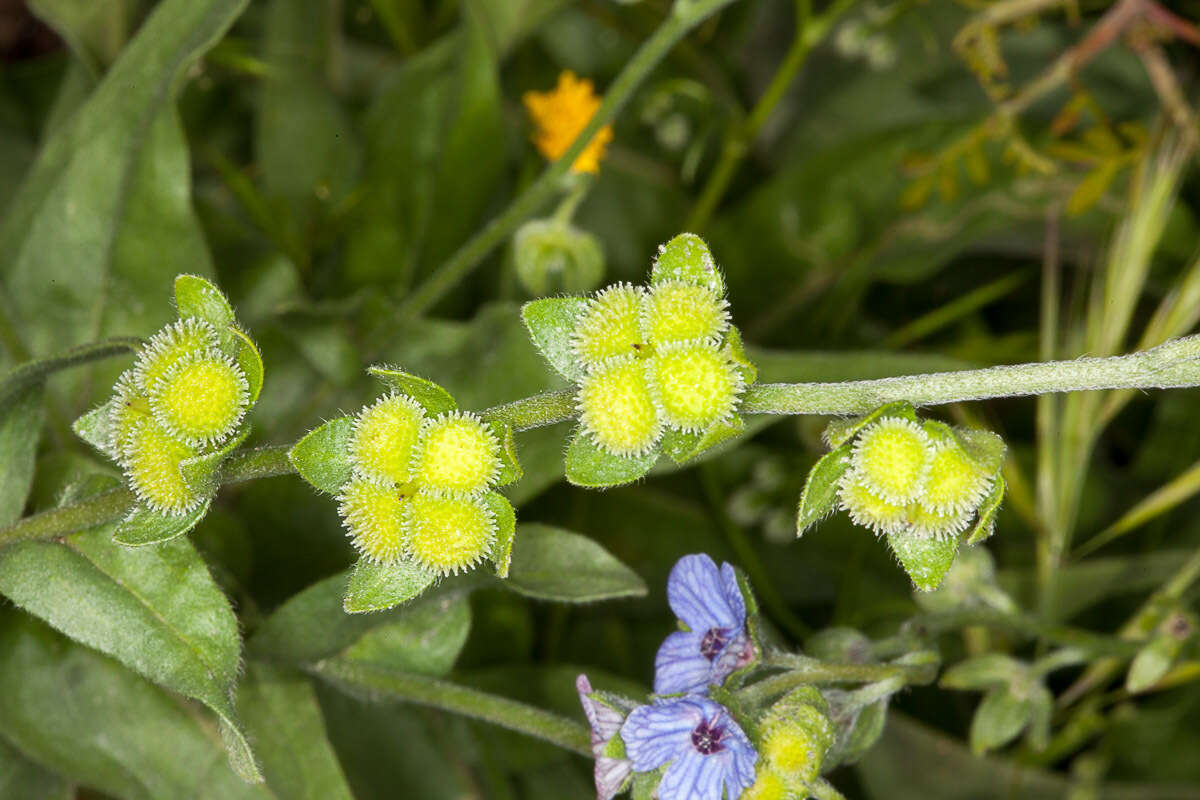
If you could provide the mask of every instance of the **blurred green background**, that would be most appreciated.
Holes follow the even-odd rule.
[[[417,318],[397,313],[407,297],[539,176],[546,163],[531,144],[522,93],[549,90],[565,68],[605,89],[670,11],[664,0],[194,0],[187,2],[40,0],[0,3],[0,300],[5,308],[0,369],[110,335],[147,335],[171,318],[170,283],[182,271],[214,277],[262,348],[268,376],[254,419],[253,443],[283,443],[378,394],[364,367],[386,361],[441,383],[474,410],[560,386],[521,328],[517,307],[528,298],[506,238],[469,277]],[[685,38],[633,93],[573,220],[602,243],[605,283],[643,280],[658,245],[686,228],[705,236],[728,278],[730,303],[765,381],[843,380],[1129,350],[1153,342],[1156,316],[1175,308],[1171,336],[1190,331],[1199,307],[1193,98],[1197,58],[1181,27],[1154,26],[1148,3],[1028,3],[1030,12],[989,23],[1009,2],[816,2],[802,53],[793,42],[805,2],[738,0]],[[526,478],[509,492],[522,521],[553,523],[591,536],[647,581],[647,598],[567,608],[492,590],[447,600],[420,621],[457,647],[428,670],[580,717],[572,680],[583,669],[600,685],[646,691],[657,646],[672,625],[663,590],[670,565],[686,552],[730,560],[747,543],[791,616],[769,618],[797,645],[806,631],[844,624],[884,637],[917,611],[907,578],[882,545],[839,515],[795,541],[791,516],[825,419],[763,419],[739,446],[686,471],[663,470],[634,486],[599,493],[565,486],[561,467],[567,424],[519,436]],[[241,797],[199,712],[9,607],[0,613],[0,797],[125,796]],[[882,740],[863,762],[830,777],[851,798],[1200,797],[1200,685],[1184,679],[1177,686],[1131,699],[1114,685],[1056,724],[1077,726],[1046,753],[1019,744],[989,758],[972,757],[964,742],[977,696],[925,687],[897,697]],[[990,544],[1004,587],[1033,611],[1039,525],[1053,517],[1075,542],[1087,541],[1200,460],[1195,390],[1135,395],[1106,419],[1082,413],[1077,445],[1039,437],[1034,399],[996,401],[937,413],[990,425],[1009,441],[1012,495]],[[513,734],[434,711],[365,701],[321,682],[296,677],[356,798],[587,798],[591,763]],[[250,636],[287,599],[353,562],[333,505],[292,476],[228,487],[194,536]],[[1192,476],[1159,515],[1084,558],[1062,554],[1051,617],[1111,636],[1200,542]],[[55,377],[30,509],[50,506],[69,475],[104,469],[66,424],[105,397],[121,363]],[[1080,57],[1045,93],[998,114],[1067,52]],[[1136,7],[1112,39],[1090,39],[1117,6]],[[787,59],[797,60],[769,108],[754,110]],[[1028,656],[1032,646],[998,635],[984,646]],[[312,784],[302,791],[272,786],[273,797],[334,797]],[[949,636],[947,664],[980,643]],[[248,725],[293,726],[260,710]],[[1075,675],[1064,671],[1050,685],[1061,692]],[[42,715],[61,703],[75,716]],[[1179,3],[1180,26],[1197,6]],[[392,632],[418,649],[420,635]]]

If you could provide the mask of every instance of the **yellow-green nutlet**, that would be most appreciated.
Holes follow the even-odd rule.
[[[427,421],[424,426],[416,460],[416,469],[422,484],[431,488],[463,493],[473,493],[483,490],[496,479],[499,468],[499,446],[494,435],[477,416],[459,412],[452,412]]]
[[[155,418],[163,429],[179,440],[195,447],[220,444],[237,428],[249,404],[249,386],[244,372],[230,357],[215,349],[187,354],[177,359],[162,374],[149,390],[149,403]]]
[[[628,284],[616,284],[600,291],[592,298],[576,323],[572,344],[576,356],[586,367],[593,368],[598,367],[615,358],[632,358],[644,355],[646,345],[640,326],[641,304],[645,294],[644,289]]]
[[[611,453],[624,456],[645,454],[658,442],[662,432],[662,426],[643,362],[639,360],[623,361],[614,359],[585,376],[581,381],[577,402],[583,427],[599,447]]]
[[[407,501],[396,488],[369,478],[362,477],[353,479],[345,485],[338,499],[338,510],[353,544],[363,557],[373,562],[390,563],[399,558],[403,552],[403,540],[402,531]]]
[[[732,417],[744,385],[740,373],[723,352],[705,344],[675,345],[659,349],[648,367],[653,396],[663,421],[672,428],[686,432],[698,432]]]
[[[420,493],[413,497],[406,509],[403,531],[405,554],[422,567],[440,575],[454,574],[475,566],[490,550],[495,539],[496,523],[491,512],[480,500],[427,493]]]
[[[203,499],[189,487],[183,478],[180,468],[183,461],[196,455],[196,450],[170,436],[152,418],[146,417],[131,424],[124,441],[121,460],[129,484],[141,503],[158,512],[174,515],[183,515],[195,509]]]
[[[370,478],[399,485],[409,481],[424,419],[423,409],[407,395],[389,394],[363,409],[355,419],[350,455],[357,471]]]

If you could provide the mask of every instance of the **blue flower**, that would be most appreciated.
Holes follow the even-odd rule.
[[[719,570],[710,556],[698,554],[685,556],[674,565],[668,580],[668,598],[671,608],[689,630],[672,633],[665,639],[656,656],[654,690],[656,694],[704,694],[710,684],[721,684],[727,676],[753,659],[754,647],[745,629],[746,607],[733,567],[724,562]]]
[[[660,701],[632,710],[620,730],[634,772],[649,772],[669,763],[658,789],[658,800],[721,800],[724,792],[727,798],[737,798],[754,782],[757,754],[745,734],[722,705],[704,697],[689,696]]]
[[[591,729],[591,746],[595,760],[594,777],[598,800],[610,800],[626,787],[632,771],[632,764],[628,759],[614,758],[604,754],[610,742],[620,729],[632,704],[625,706],[623,710],[617,706],[624,705],[618,698],[602,696],[594,692],[586,675],[580,674],[576,681],[576,688]]]

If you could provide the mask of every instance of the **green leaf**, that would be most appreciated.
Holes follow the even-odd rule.
[[[119,454],[112,449],[111,445],[113,441],[112,410],[115,399],[111,398],[103,404],[77,418],[72,425],[72,429],[80,438],[99,451],[112,459],[116,459]]]
[[[1182,641],[1168,634],[1162,634],[1153,638],[1138,651],[1129,668],[1125,684],[1127,691],[1131,693],[1140,693],[1154,686],[1169,670],[1178,656],[1182,646]]]
[[[952,565],[956,556],[959,544],[958,537],[937,538],[914,535],[905,531],[888,533],[887,539],[891,548],[917,589],[924,591],[931,591],[937,588]]]
[[[190,66],[229,28],[247,0],[168,0],[157,5],[88,100],[45,140],[37,159],[16,194],[0,232],[0,270],[17,324],[32,352],[55,352],[69,343],[94,339],[111,331],[152,330],[170,319],[169,304],[164,301],[176,271],[211,272],[211,261],[190,202],[191,181],[186,140],[172,100]]]
[[[497,523],[496,537],[491,556],[497,577],[502,578],[508,577],[511,564],[513,543],[516,526],[516,515],[512,504],[503,496],[495,492],[490,492],[484,495],[481,499],[493,513]]]
[[[470,591],[485,583],[479,576],[472,574],[444,579],[436,586],[425,591],[423,596],[410,604],[371,614],[346,614],[343,605],[350,574],[342,572],[317,582],[290,598],[271,615],[250,640],[247,649],[255,657],[286,663],[303,664],[312,663],[341,652],[368,631],[411,612],[419,604],[444,602],[449,596]]]
[[[551,601],[581,603],[626,597],[640,597],[647,593],[647,586],[637,574],[589,538],[560,528],[538,524],[523,524],[518,526],[509,577],[504,585],[525,596]]]
[[[124,520],[117,524],[112,536],[113,543],[127,547],[139,547],[164,543],[182,536],[192,530],[208,512],[211,500],[206,500],[191,512],[178,516],[159,512],[141,505],[137,506]]]
[[[572,339],[577,318],[587,306],[588,299],[580,297],[553,297],[535,300],[524,304],[521,309],[521,317],[535,346],[555,370],[568,380],[575,382],[583,377],[584,369],[572,346]]]
[[[175,278],[174,286],[176,309],[180,318],[196,317],[209,323],[218,331],[223,331],[229,327],[236,327],[236,319],[233,309],[225,295],[213,283],[198,275],[182,274]]]
[[[421,594],[436,581],[437,576],[415,564],[406,562],[390,565],[378,564],[360,558],[354,567],[344,599],[344,611],[353,614],[384,610],[408,602]]]
[[[996,518],[1006,492],[1006,482],[1002,475],[997,473],[992,487],[978,509],[978,517],[976,523],[969,533],[966,540],[968,545],[973,545],[983,541],[990,537],[994,530]]]
[[[661,450],[679,464],[684,464],[712,448],[737,436],[745,431],[745,419],[739,415],[735,415],[728,421],[715,424],[700,434],[686,433],[670,430],[664,433],[661,443]]]
[[[292,671],[252,662],[248,667],[238,695],[247,730],[254,740],[268,785],[279,800],[353,800],[353,795],[329,739],[313,687],[309,679]]]
[[[1080,215],[1096,204],[1103,196],[1118,173],[1122,162],[1116,159],[1109,159],[1102,162],[1082,179],[1072,192],[1067,201],[1066,208],[1067,214],[1073,216]]]
[[[29,760],[11,745],[0,739],[0,796],[14,800],[72,800],[76,797],[74,789],[65,778]]]
[[[384,366],[370,366],[367,371],[373,376],[379,379],[390,388],[410,397],[421,405],[430,416],[434,416],[457,409],[457,404],[449,392],[432,381],[407,373],[395,368]]]
[[[265,371],[261,354],[257,346],[246,333],[235,326],[231,326],[225,329],[232,338],[231,347],[234,351],[233,355],[234,359],[246,376],[249,390],[249,405],[253,406],[258,400],[264,380]]]
[[[0,591],[21,607],[76,640],[118,660],[136,672],[165,687],[194,698],[209,706],[222,721],[231,764],[247,780],[260,780],[249,746],[239,728],[231,697],[240,659],[240,640],[235,615],[200,557],[187,539],[178,538],[155,547],[125,548],[111,541],[111,526],[102,526],[52,542],[27,542],[0,550]]]
[[[224,800],[270,800],[275,796],[263,786],[243,783],[223,761],[220,742],[207,719],[165,692],[106,657],[72,643],[29,616],[8,611],[0,620],[0,734],[30,757],[74,781],[123,800],[161,800],[165,798],[220,798]]]
[[[906,401],[898,401],[883,406],[863,416],[842,418],[831,421],[826,428],[823,436],[826,442],[832,448],[837,448],[854,438],[859,432],[872,423],[882,418],[889,417],[897,417],[907,419],[913,422],[920,422],[912,405]]]
[[[25,506],[33,480],[36,460],[36,453],[44,416],[44,393],[41,385],[32,385],[0,402],[0,526],[11,524],[19,518]]]
[[[725,336],[725,350],[729,357],[736,365],[746,386],[752,385],[757,380],[758,370],[746,352],[740,331],[737,326],[731,325]]]
[[[964,660],[946,670],[940,680],[940,685],[945,688],[966,690],[975,689],[985,689],[1006,686],[1023,677],[1027,671],[1026,665],[1007,655],[998,653],[989,653]]]
[[[187,486],[196,494],[208,497],[214,496],[220,484],[221,466],[231,453],[243,443],[251,432],[251,426],[247,421],[220,448],[215,451],[183,460],[178,467]]]
[[[603,488],[630,483],[644,476],[654,465],[659,455],[655,449],[643,456],[631,457],[614,456],[601,449],[579,428],[569,445],[565,459],[565,472],[567,480],[574,485],[589,488]]]
[[[289,460],[304,480],[319,490],[329,494],[337,494],[350,478],[353,470],[353,465],[350,459],[350,446],[354,428],[354,419],[349,416],[336,418],[323,424],[307,434],[296,443],[288,453]]]
[[[499,486],[504,486],[520,480],[523,476],[523,471],[518,458],[513,431],[511,425],[495,422],[487,422],[490,428],[500,444],[500,466],[495,483]]]
[[[838,488],[840,480],[850,464],[851,443],[847,442],[820,458],[810,471],[807,478],[799,501],[796,527],[798,536],[802,535],[808,528],[829,514],[836,510],[838,501]]]
[[[652,267],[650,280],[652,284],[670,280],[686,281],[710,287],[720,296],[724,296],[726,291],[725,282],[708,246],[698,235],[683,232],[661,247]]]
[[[657,789],[665,771],[665,767],[653,771],[636,773],[632,775],[631,794],[632,800],[655,800],[657,796]]]
[[[397,619],[374,628],[347,649],[342,657],[348,660],[374,664],[403,671],[440,677],[450,672],[467,639],[471,625],[470,601],[465,594],[450,595],[441,602],[423,603]]]
[[[1030,699],[1017,697],[1006,688],[990,690],[976,711],[971,723],[970,734],[971,748],[977,755],[1001,747],[1014,739],[1024,730],[1031,720],[1033,709]]]

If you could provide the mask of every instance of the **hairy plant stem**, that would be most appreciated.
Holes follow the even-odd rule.
[[[803,685],[839,683],[874,683],[899,679],[904,685],[924,685],[934,682],[940,662],[934,653],[913,654],[927,656],[918,663],[860,664],[838,664],[824,663],[802,655],[787,653],[774,653],[764,658],[762,666],[783,668],[787,671],[753,683],[737,692],[737,698],[748,705],[759,705],[771,698]]]
[[[693,0],[676,3],[671,14],[637,52],[609,87],[599,108],[565,153],[543,171],[542,175],[509,205],[504,211],[461,247],[403,300],[396,313],[386,324],[391,327],[414,319],[432,307],[469,274],[525,220],[561,189],[563,180],[577,158],[602,128],[614,120],[636,89],[679,40],[694,28],[734,0]]]
[[[1119,388],[1143,389],[1200,386],[1200,335],[1173,340],[1153,349],[1122,356],[1029,364],[840,383],[762,384],[751,386],[744,395],[740,411],[747,414],[811,414],[848,415],[866,413],[889,402],[905,399],[918,407],[1000,397]],[[31,516],[0,530],[0,546],[19,541],[53,538],[117,520],[132,507],[132,495],[126,493],[124,503],[98,503],[96,498]],[[574,419],[576,414],[574,389],[543,393],[481,411],[485,419],[509,423],[518,432]],[[296,472],[287,459],[288,444],[233,452],[222,469],[221,483],[233,483]]]
[[[331,659],[316,663],[309,669],[316,675],[352,693],[367,693],[371,696],[428,706],[484,721],[543,740],[567,750],[592,758],[588,727],[571,719],[516,701],[438,679],[342,659]]]

